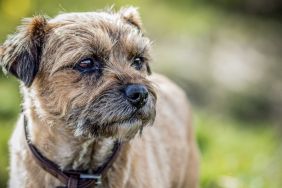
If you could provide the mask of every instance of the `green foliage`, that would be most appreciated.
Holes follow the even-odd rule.
[[[17,115],[20,110],[20,104],[19,106],[20,100],[18,88],[18,85],[15,79],[8,79],[3,77],[5,76],[1,75],[0,76],[0,187],[6,187],[6,183],[8,178],[8,158],[9,160],[8,151],[8,140],[10,136],[16,120]]]
[[[6,185],[8,177],[8,162],[9,158],[8,153],[8,140],[11,134],[14,122],[15,121],[4,121],[0,120],[0,187],[6,187]]]
[[[264,95],[261,95],[261,96],[256,93],[249,92],[248,94],[237,94],[231,95],[229,100],[230,100],[229,104],[228,109],[230,109],[230,115],[242,120],[251,121],[261,121],[265,119],[270,119],[272,114],[272,109],[274,105],[272,104],[276,101],[272,101]]]
[[[282,187],[282,164],[278,161],[282,156],[282,148],[280,145],[280,140],[274,128],[270,128],[270,123],[264,123],[254,126],[249,123],[245,123],[226,118],[214,117],[213,116],[201,113],[197,113],[195,120],[195,123],[197,127],[197,138],[202,155],[201,164],[201,187],[214,188],[226,187],[247,188],[257,188]]]

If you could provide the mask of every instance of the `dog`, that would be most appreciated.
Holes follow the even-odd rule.
[[[36,16],[32,18],[24,19],[22,25],[18,27],[17,32],[9,36],[0,49],[0,61],[4,72],[12,74],[20,80],[20,85],[23,96],[22,112],[10,140],[10,178],[8,186],[12,188],[66,187],[149,188],[195,188],[198,184],[198,153],[192,126],[190,109],[184,91],[164,76],[151,72],[150,66],[151,60],[150,52],[151,43],[144,33],[141,20],[137,8],[133,7],[126,7],[117,11],[109,10],[81,13],[63,13],[51,19],[44,16]]]

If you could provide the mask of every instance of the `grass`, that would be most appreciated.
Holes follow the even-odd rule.
[[[282,187],[282,165],[279,161],[282,156],[282,148],[280,145],[281,140],[280,140],[276,130],[268,123],[255,124],[237,121],[223,117],[214,117],[206,114],[198,113],[196,116],[197,136],[198,142],[202,152],[201,167],[201,187],[216,188],[224,187],[229,188],[277,188]]]
[[[8,153],[8,140],[12,131],[13,126],[12,122],[0,121],[0,187],[6,187],[6,183],[8,178],[8,158],[9,160]]]
[[[8,140],[10,136],[17,118],[17,114],[19,113],[20,109],[20,96],[17,81],[14,79],[9,79],[9,82],[1,73],[0,76],[0,187],[6,187],[6,182],[8,178]]]

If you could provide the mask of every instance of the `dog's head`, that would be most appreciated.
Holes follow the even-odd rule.
[[[11,73],[21,80],[25,96],[25,102],[31,112],[42,120],[72,133],[76,136],[115,137],[123,139],[131,138],[144,126],[154,122],[156,97],[152,84],[149,80],[150,42],[143,34],[139,15],[135,8],[123,8],[118,12],[99,12],[62,14],[52,19],[47,19],[41,16],[30,19],[25,19],[23,25],[18,28],[18,32],[10,36],[0,48],[0,61],[4,71]]]

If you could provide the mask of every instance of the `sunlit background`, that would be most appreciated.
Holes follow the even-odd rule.
[[[187,93],[193,106],[195,127],[197,135],[197,139],[201,153],[201,165],[200,186],[206,188],[282,188],[282,133],[282,0],[155,0],[122,0],[116,1],[78,0],[0,0],[0,44],[4,41],[8,33],[13,33],[21,18],[41,14],[52,17],[60,12],[87,11],[93,11],[115,4],[115,9],[127,5],[133,5],[139,7],[147,35],[154,41],[153,54],[154,59],[153,70],[165,74],[180,85]],[[7,143],[20,110],[20,96],[18,88],[18,82],[11,76],[5,76],[0,72],[0,187],[6,187],[8,176],[8,152]]]

